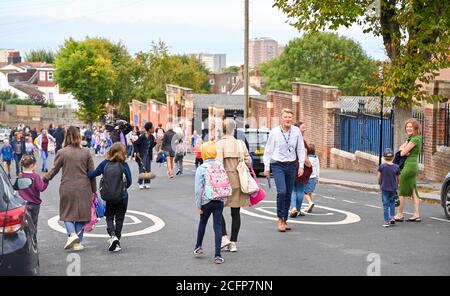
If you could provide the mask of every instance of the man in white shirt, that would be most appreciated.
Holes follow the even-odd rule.
[[[293,111],[289,109],[283,109],[281,116],[281,125],[271,130],[267,143],[265,147],[265,151],[263,159],[265,168],[264,175],[270,178],[270,169],[272,169],[272,173],[274,177],[277,190],[277,205],[278,229],[281,233],[291,229],[287,224],[289,210],[292,192],[296,175],[301,176],[303,172],[305,157],[305,150],[303,138],[299,128],[292,125],[293,119]],[[297,169],[297,158],[298,160],[298,172]]]

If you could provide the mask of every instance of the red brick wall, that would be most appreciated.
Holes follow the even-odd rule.
[[[269,103],[273,104],[273,108],[269,109],[267,113],[267,120],[270,128],[274,128],[276,126],[280,124],[280,119],[281,111],[285,108],[292,109],[292,93],[285,92],[279,91],[269,91],[267,95]]]
[[[267,127],[267,102],[263,100],[260,100],[251,98],[250,100],[250,104],[249,108],[250,112],[250,117],[248,121],[250,128],[256,128]]]

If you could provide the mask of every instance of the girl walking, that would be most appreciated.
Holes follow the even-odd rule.
[[[108,243],[108,250],[112,252],[116,252],[121,250],[120,240],[122,234],[122,230],[128,203],[128,194],[127,189],[132,185],[132,178],[130,169],[127,163],[125,162],[127,158],[126,146],[119,142],[115,142],[111,147],[105,160],[101,162],[95,170],[87,173],[88,177],[95,181],[95,177],[103,175],[103,179],[102,180],[103,186],[114,187],[115,189],[111,191],[110,187],[107,191],[119,196],[116,202],[110,199],[114,197],[109,196],[106,205],[106,209],[105,213],[107,225],[107,231],[110,236]],[[108,197],[104,196],[105,200]]]
[[[318,156],[316,154],[315,144],[311,144],[307,147],[309,147],[308,152],[308,157],[309,161],[312,166],[312,172],[308,182],[305,187],[304,191],[306,200],[308,203],[307,209],[303,210],[307,213],[311,213],[314,206],[315,205],[313,199],[313,193],[315,192],[316,184],[319,184],[320,166],[320,164]]]

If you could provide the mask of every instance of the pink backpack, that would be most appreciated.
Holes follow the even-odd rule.
[[[229,180],[228,176],[223,166],[220,162],[216,161],[212,165],[206,164],[207,170],[205,177],[205,184],[204,188],[203,197],[212,200],[219,200],[223,201],[232,195],[232,191],[231,184]]]
[[[91,220],[85,223],[83,227],[83,231],[86,232],[91,232],[94,228],[98,221],[97,216],[97,212],[96,210],[98,201],[96,197],[96,194],[93,194],[91,204]]]

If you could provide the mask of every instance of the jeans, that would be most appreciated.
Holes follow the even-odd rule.
[[[396,192],[384,191],[382,191],[382,199],[384,215],[384,222],[388,222],[394,219],[395,213],[395,200]]]
[[[144,173],[144,167],[142,166],[145,166],[146,171],[149,172],[151,171],[151,161],[148,155],[144,155],[143,159],[138,161],[138,166],[139,174]],[[145,184],[150,184],[151,182],[151,180],[144,180],[140,178],[138,180],[138,184],[141,185],[144,183]]]
[[[132,145],[128,145],[127,148],[127,153],[128,157],[131,157],[133,152],[133,146]]]
[[[241,223],[240,214],[240,208],[231,208],[232,223],[231,228],[231,235],[230,240],[233,242],[237,242],[239,230],[240,230]],[[226,226],[226,222],[222,214],[222,236],[227,235]]]
[[[73,233],[75,233],[77,234],[79,238],[79,242],[81,243],[83,236],[84,231],[82,229],[85,223],[86,222],[64,221],[65,226],[67,231],[68,236],[69,236]]]
[[[200,220],[198,230],[197,240],[196,247],[197,248],[202,246],[204,236],[208,220],[211,214],[213,215],[213,225],[215,236],[215,256],[221,256],[221,248],[222,228],[221,221],[224,205],[223,201],[212,201],[207,204],[202,206],[203,213],[200,216]]]
[[[301,210],[302,205],[304,197],[304,193],[306,185],[307,184],[303,184],[295,183],[294,186],[291,197],[290,209],[295,208],[299,211]]]
[[[128,199],[124,199],[118,203],[114,203],[106,202],[106,208],[105,213],[107,225],[107,231],[110,236],[116,236],[120,241],[124,221],[128,203]],[[115,219],[115,224],[113,223]]]
[[[278,162],[271,163],[272,173],[274,177],[277,190],[277,215],[279,218],[283,218],[287,221],[292,192],[294,185],[295,177],[297,173],[297,163],[295,162],[286,163]]]
[[[38,218],[40,210],[40,205],[29,203],[27,203],[26,208],[32,219],[33,225],[33,227],[32,234],[36,237],[37,232]]]
[[[22,156],[22,154],[15,154],[14,152],[14,157],[16,165],[16,176],[18,176],[21,170],[20,167],[20,163]]]
[[[42,169],[43,171],[48,169],[48,165],[47,161],[48,157],[48,151],[41,151],[42,167]]]
[[[176,165],[177,163],[178,171],[181,173],[179,174],[183,174],[184,170],[183,169],[183,157],[179,157],[177,160]]]
[[[199,168],[197,167],[203,164],[203,159],[201,158],[196,158],[195,163],[196,168]]]

